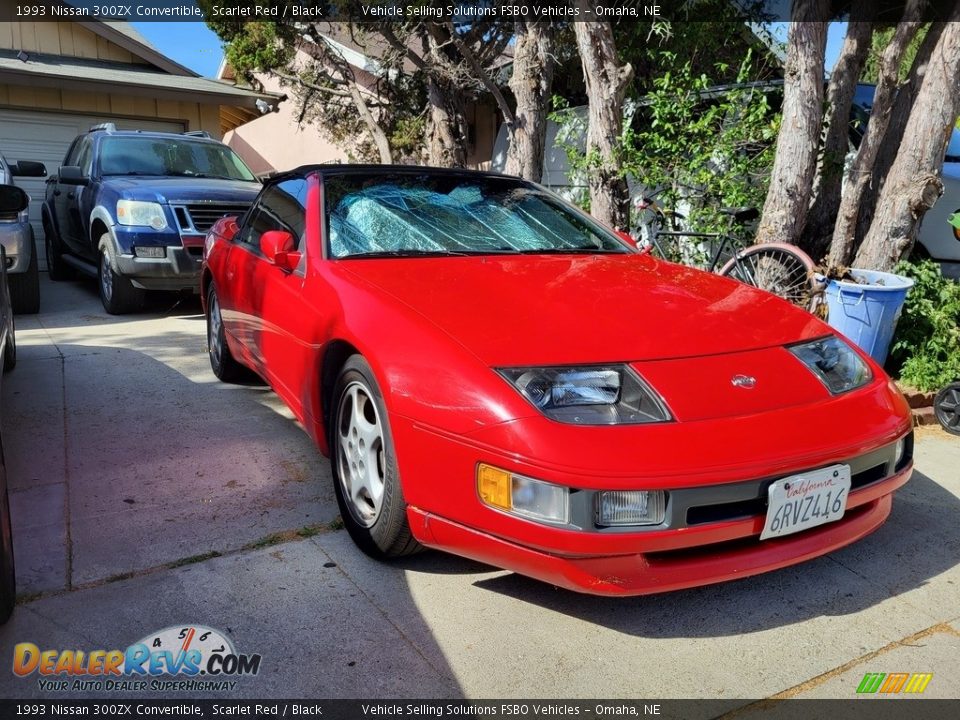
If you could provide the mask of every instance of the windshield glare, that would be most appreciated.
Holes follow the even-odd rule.
[[[218,143],[189,140],[130,136],[126,137],[113,137],[103,140],[100,155],[100,175],[188,176],[211,177],[255,182],[255,176],[229,147]]]
[[[630,252],[610,232],[575,212],[549,193],[509,178],[408,175],[379,176],[351,175],[327,177],[324,181],[330,257],[338,258],[378,254],[492,254],[568,252]]]

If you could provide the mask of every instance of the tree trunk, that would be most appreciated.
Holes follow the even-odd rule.
[[[632,76],[631,65],[619,65],[611,26],[609,22],[577,22],[573,24],[583,70],[589,106],[587,140],[587,150],[591,213],[597,219],[615,228],[626,229],[629,224],[629,193],[627,183],[621,171],[618,155],[618,146],[622,132],[623,102],[626,88]],[[583,0],[578,1],[582,17],[589,5]]]
[[[823,257],[829,246],[836,217],[839,209],[844,166],[849,144],[850,112],[858,81],[871,44],[873,26],[871,22],[849,22],[847,33],[839,56],[833,69],[827,91],[826,137],[815,182],[816,194],[803,238],[803,248],[814,260]],[[859,0],[850,14],[862,18],[871,5],[872,0]]]
[[[829,0],[795,0],[788,39],[782,118],[768,192],[757,232],[757,242],[784,242],[797,244],[806,223],[816,166],[823,111],[823,77],[827,22],[813,20],[828,17]]]
[[[855,245],[858,215],[863,197],[867,190],[873,167],[880,147],[885,139],[894,102],[902,56],[921,24],[917,19],[920,13],[918,2],[910,2],[904,13],[903,20],[899,23],[890,42],[881,55],[878,72],[878,78],[869,122],[859,148],[849,172],[843,183],[840,205],[828,259],[828,267],[840,267],[848,265],[856,249]]]
[[[960,109],[960,7],[955,6],[932,54],[926,73],[910,114],[898,152],[877,202],[875,217],[854,262],[855,267],[888,271],[911,250],[916,224],[944,191],[940,177],[946,148]]]
[[[517,102],[512,124],[508,122],[509,143],[507,153],[505,172],[536,182],[542,179],[547,124],[555,62],[553,54],[553,29],[549,23],[532,21],[516,21],[516,27],[513,70],[509,85]]]
[[[462,91],[451,83],[431,76],[428,81],[428,103],[429,107],[428,150],[429,163],[435,167],[458,168],[466,167],[467,162],[467,125],[465,103]]]
[[[347,83],[351,98],[379,153],[381,164],[393,164],[393,157],[388,137],[370,110],[358,85],[354,82]]]
[[[873,219],[877,198],[882,190],[886,178],[897,155],[911,111],[924,78],[933,52],[945,27],[945,22],[932,23],[919,49],[906,81],[899,88],[884,142],[881,147],[873,169],[870,189],[861,202],[858,222],[857,237],[865,238]]]

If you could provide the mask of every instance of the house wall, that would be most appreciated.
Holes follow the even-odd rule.
[[[0,48],[38,52],[76,57],[145,65],[149,63],[77,24],[69,22],[24,22],[0,23]]]
[[[94,93],[24,85],[0,84],[0,109],[34,110],[115,116],[119,118],[179,121],[189,130],[205,130],[215,137],[220,137],[219,106],[191,102],[160,100],[143,96],[133,96],[122,93]],[[63,22],[16,22],[12,23],[0,23],[0,48],[143,65],[149,63],[75,23]]]

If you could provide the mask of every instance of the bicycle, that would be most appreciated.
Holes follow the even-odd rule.
[[[687,219],[683,214],[663,209],[656,201],[655,196],[644,196],[635,203],[636,209],[642,213],[649,213],[648,220],[641,229],[648,237],[640,239],[648,252],[654,252],[664,259],[693,266],[728,277],[775,294],[802,308],[810,310],[816,294],[813,261],[808,255],[795,246],[784,243],[763,243],[743,247],[743,243],[731,234],[699,232],[683,229],[681,224]],[[759,209],[750,207],[726,208],[719,209],[720,213],[729,217],[730,226],[738,225],[742,226],[760,217]],[[672,250],[668,250],[662,238],[672,238],[678,241]],[[694,240],[694,243],[682,243],[683,239]]]

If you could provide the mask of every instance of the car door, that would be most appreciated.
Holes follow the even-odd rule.
[[[298,388],[301,383],[303,366],[308,360],[312,343],[302,334],[310,324],[302,300],[306,259],[294,271],[278,267],[262,251],[260,241],[265,231],[276,230],[289,232],[293,237],[297,250],[302,252],[304,247],[307,182],[302,176],[281,178],[265,188],[243,222],[226,262],[227,283],[231,286],[221,305],[225,327],[245,348],[259,371],[293,407],[299,407],[300,401]]]
[[[76,250],[70,240],[71,231],[70,224],[69,208],[76,196],[76,186],[64,184],[58,176],[53,190],[52,207],[56,229],[59,234],[61,241],[69,246],[72,251]],[[81,144],[82,137],[78,137],[72,143],[62,164],[67,166],[76,164]]]
[[[87,219],[83,217],[83,207],[90,203],[84,203],[84,199],[90,192],[90,188],[85,185],[62,185],[58,188],[62,191],[65,205],[66,227],[64,241],[75,252],[89,258],[90,254],[90,241],[86,231]],[[79,166],[84,177],[89,180],[92,161],[92,141],[89,135],[80,138],[76,151],[74,162],[70,163]]]
[[[315,351],[313,331],[316,326],[314,314],[304,298],[304,287],[306,279],[306,212],[308,185],[306,178],[297,176],[284,179],[265,190],[260,221],[265,230],[278,230],[292,234],[296,253],[301,253],[301,260],[294,269],[280,267],[260,251],[255,262],[252,299],[256,306],[254,310],[260,320],[252,337],[254,352],[265,369],[269,380],[275,389],[298,414],[304,400],[301,396],[305,375],[309,370]]]

